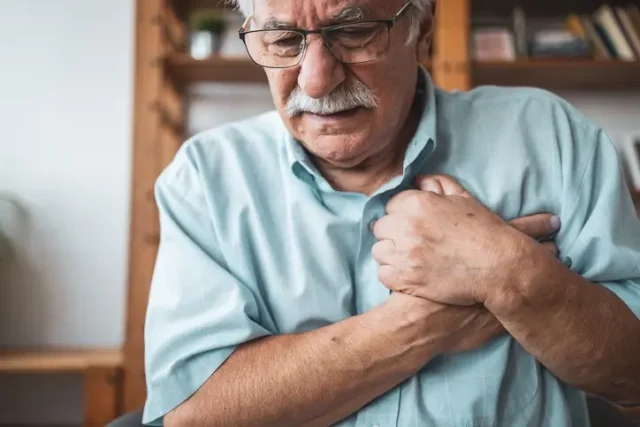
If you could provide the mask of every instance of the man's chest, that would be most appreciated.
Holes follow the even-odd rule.
[[[335,192],[330,193],[315,191],[307,186],[279,189],[273,198],[256,198],[234,204],[217,226],[218,238],[230,271],[255,293],[264,305],[261,309],[263,319],[276,333],[294,333],[315,329],[367,311],[385,301],[390,291],[380,283],[378,275],[379,266],[373,259],[371,251],[376,241],[372,231],[372,223],[386,215],[386,205],[390,198],[411,187],[409,180],[395,188],[373,197]],[[534,213],[544,208],[544,200],[535,189],[525,189],[527,181],[517,185],[514,180],[496,180],[486,173],[484,177],[469,177],[465,180],[474,184],[473,192],[481,201],[507,219],[513,218],[527,209]],[[495,181],[491,187],[485,184],[487,177]],[[529,193],[526,200],[521,195]]]

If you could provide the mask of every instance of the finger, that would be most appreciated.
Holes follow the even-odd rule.
[[[420,190],[425,191],[429,191],[441,195],[445,194],[441,181],[432,176],[425,176],[423,177],[419,177],[416,181],[417,186]]]
[[[387,240],[382,240],[375,243],[372,248],[372,256],[375,261],[380,265],[390,265],[394,264],[394,259],[396,255],[396,248],[395,243],[391,240],[385,239]]]
[[[375,222],[372,229],[373,235],[379,240],[393,240],[407,233],[407,221],[406,216],[398,214],[392,214],[383,217]]]
[[[546,242],[542,244],[546,249],[550,251],[553,255],[557,257],[559,253],[557,246],[554,242]]]
[[[546,237],[558,231],[560,227],[560,222],[558,218],[551,214],[538,214],[530,216],[515,219],[510,223],[513,227],[532,238],[539,239]]]
[[[414,214],[418,215],[422,212],[425,205],[427,205],[434,201],[430,198],[441,197],[435,193],[416,190],[407,190],[398,194],[390,199],[386,206],[386,210],[388,214]]]
[[[452,177],[448,175],[440,174],[434,175],[425,175],[419,176],[415,179],[414,184],[423,191],[431,191],[443,195],[455,195],[467,197],[471,196],[469,192]]]
[[[402,279],[401,281],[399,271],[394,267],[390,265],[381,265],[379,268],[379,278],[382,284],[386,287],[392,290],[397,292],[401,292],[406,289],[402,284]]]

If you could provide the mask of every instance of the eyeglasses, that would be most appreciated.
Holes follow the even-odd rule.
[[[297,66],[303,60],[308,44],[307,37],[311,34],[319,34],[322,38],[326,47],[337,60],[346,64],[354,64],[370,62],[384,57],[389,50],[391,29],[413,4],[410,0],[391,20],[371,20],[331,26],[316,30],[288,29],[266,29],[246,31],[250,16],[238,33],[243,42],[252,61],[265,68],[287,68]]]

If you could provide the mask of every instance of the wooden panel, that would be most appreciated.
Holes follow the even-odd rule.
[[[146,389],[144,371],[144,323],[149,290],[155,262],[157,247],[148,236],[157,236],[159,232],[158,216],[154,200],[153,188],[161,167],[158,151],[158,142],[160,135],[160,116],[153,108],[153,103],[159,100],[163,80],[162,63],[159,59],[163,53],[163,42],[162,27],[153,22],[163,15],[165,3],[161,0],[138,0],[136,11],[136,68],[134,114],[132,191],[129,260],[129,279],[127,305],[126,337],[124,349],[124,388],[123,411],[128,412],[141,408],[146,398]]]
[[[122,414],[120,402],[121,398],[121,368],[92,367],[87,370],[84,375],[84,418],[83,427],[105,427],[108,423],[112,421]]]
[[[162,168],[166,167],[173,159],[182,143],[185,126],[184,119],[185,115],[182,95],[176,91],[175,87],[169,82],[164,83],[161,98],[161,103],[166,109],[171,118],[169,121],[163,122],[160,130],[161,134],[159,141],[159,161]]]
[[[640,62],[626,62],[611,60],[546,60],[532,61],[522,60],[513,62],[477,62],[473,64],[472,76],[474,85],[534,86],[552,90],[559,89],[605,90],[640,88]]]
[[[469,29],[470,23],[469,0],[449,0],[438,3],[437,15],[435,21],[434,57],[433,62],[433,75],[435,84],[447,90],[468,90],[471,86],[469,63]]]
[[[164,27],[163,29],[165,40],[165,44],[168,45],[168,50],[172,52],[188,50],[189,37],[187,25],[177,14],[175,9],[166,4],[164,9],[164,13],[162,17],[159,17],[159,23]]]
[[[0,372],[5,373],[75,373],[82,372],[91,367],[100,367],[113,369],[122,365],[123,361],[122,351],[119,349],[98,349],[94,350],[77,350],[57,351],[49,350],[37,351],[33,350],[17,351],[4,351],[0,352]]]

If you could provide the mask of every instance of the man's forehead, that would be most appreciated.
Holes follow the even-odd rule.
[[[268,22],[270,27],[278,24],[309,29],[316,27],[353,20],[355,16],[361,19],[389,19],[396,9],[400,8],[406,1],[398,0],[274,0],[254,0],[253,16],[257,24],[262,27]]]

